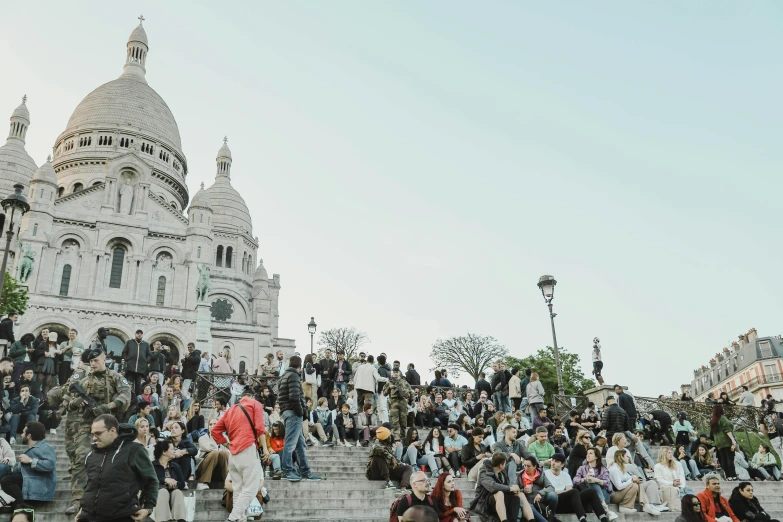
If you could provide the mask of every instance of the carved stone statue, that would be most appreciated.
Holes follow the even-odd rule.
[[[19,281],[22,283],[26,283],[31,276],[34,266],[36,253],[32,251],[29,245],[20,244],[19,249],[19,254],[21,259]]]
[[[210,267],[207,265],[198,265],[199,274],[199,278],[196,285],[197,301],[201,302],[205,302],[209,295],[211,289],[210,276]]]
[[[155,267],[161,270],[166,270],[171,269],[172,265],[172,257],[165,253],[163,253],[158,257],[156,262]]]
[[[120,214],[127,215],[131,213],[131,208],[133,197],[134,188],[130,183],[130,179],[125,179],[125,183],[121,186],[119,191],[120,205]]]

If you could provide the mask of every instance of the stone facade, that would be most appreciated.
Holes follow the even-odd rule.
[[[109,328],[111,347],[119,347],[140,327],[148,341],[160,340],[181,354],[190,340],[213,353],[229,349],[234,368],[254,372],[265,353],[282,349],[287,356],[294,354],[294,341],[278,337],[279,274],[269,277],[258,254],[258,238],[253,236],[251,216],[243,199],[231,184],[231,152],[225,139],[217,154],[215,183],[206,190],[203,185],[190,202],[187,181],[188,168],[176,121],[162,98],[145,81],[149,47],[146,32],[140,23],[127,42],[126,62],[120,77],[95,89],[80,103],[53,147],[54,154],[38,169],[23,147],[31,119],[25,100],[13,113],[8,141],[0,150],[0,198],[10,194],[14,183],[23,183],[32,209],[21,219],[19,241],[14,247],[10,268],[19,277],[22,257],[17,250],[33,259],[33,269],[26,283],[30,293],[29,307],[22,318],[21,330],[38,332],[43,326],[66,336],[68,328],[77,328],[81,340],[90,340],[101,326]],[[208,266],[209,286],[198,314],[197,284]]]

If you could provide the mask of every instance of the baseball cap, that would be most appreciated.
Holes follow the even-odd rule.
[[[566,459],[564,455],[562,453],[556,452],[551,456],[551,460],[556,460],[562,463],[565,463]]]

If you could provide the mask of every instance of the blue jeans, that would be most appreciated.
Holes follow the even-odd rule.
[[[395,445],[393,451],[395,458],[399,461],[403,460],[402,459],[403,451],[403,447]]]
[[[599,495],[599,499],[602,499],[604,503],[610,503],[610,495],[602,485],[594,483],[591,483],[587,486],[596,490]]]
[[[558,502],[558,497],[556,493],[552,492],[547,493],[542,495],[541,504],[548,506],[552,513],[555,514]],[[531,501],[531,506],[533,505]]]
[[[282,457],[282,470],[285,475],[293,473],[293,461],[292,456],[294,451],[296,451],[298,465],[302,475],[307,475],[309,472],[309,466],[306,455],[305,448],[305,440],[302,431],[303,418],[291,410],[285,410],[282,415],[286,432]]]
[[[508,395],[505,395],[501,392],[494,392],[493,395],[493,402],[497,411],[502,411],[506,413],[512,413],[510,399]]]
[[[335,388],[339,389],[342,396],[345,397],[347,393],[347,383],[345,382],[335,382],[334,385]]]
[[[37,421],[37,416],[33,414],[12,414],[10,421],[10,437],[15,438],[17,437],[17,433],[20,422],[20,416],[24,415],[25,419],[25,423]]]
[[[1,478],[11,473],[11,468],[8,464],[0,463],[0,478]]]
[[[437,464],[433,455],[425,455],[422,457],[418,457],[417,448],[410,444],[403,459],[403,463],[407,463],[415,467],[418,466],[428,466],[433,474],[438,474],[438,469]]]

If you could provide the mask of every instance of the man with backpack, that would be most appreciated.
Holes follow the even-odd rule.
[[[401,519],[408,509],[418,505],[428,506],[435,509],[435,503],[427,493],[429,484],[429,480],[424,472],[420,472],[413,473],[410,480],[412,492],[397,499],[392,505],[390,515],[390,521],[394,522]]]
[[[260,483],[263,479],[263,472],[258,453],[259,443],[265,456],[269,455],[266,443],[266,434],[263,405],[254,399],[252,389],[246,388],[243,392],[239,401],[226,412],[212,429],[211,434],[217,445],[227,442],[225,433],[230,441],[229,473],[233,489],[233,509],[227,520],[231,522],[243,520],[248,506],[256,498]]]

